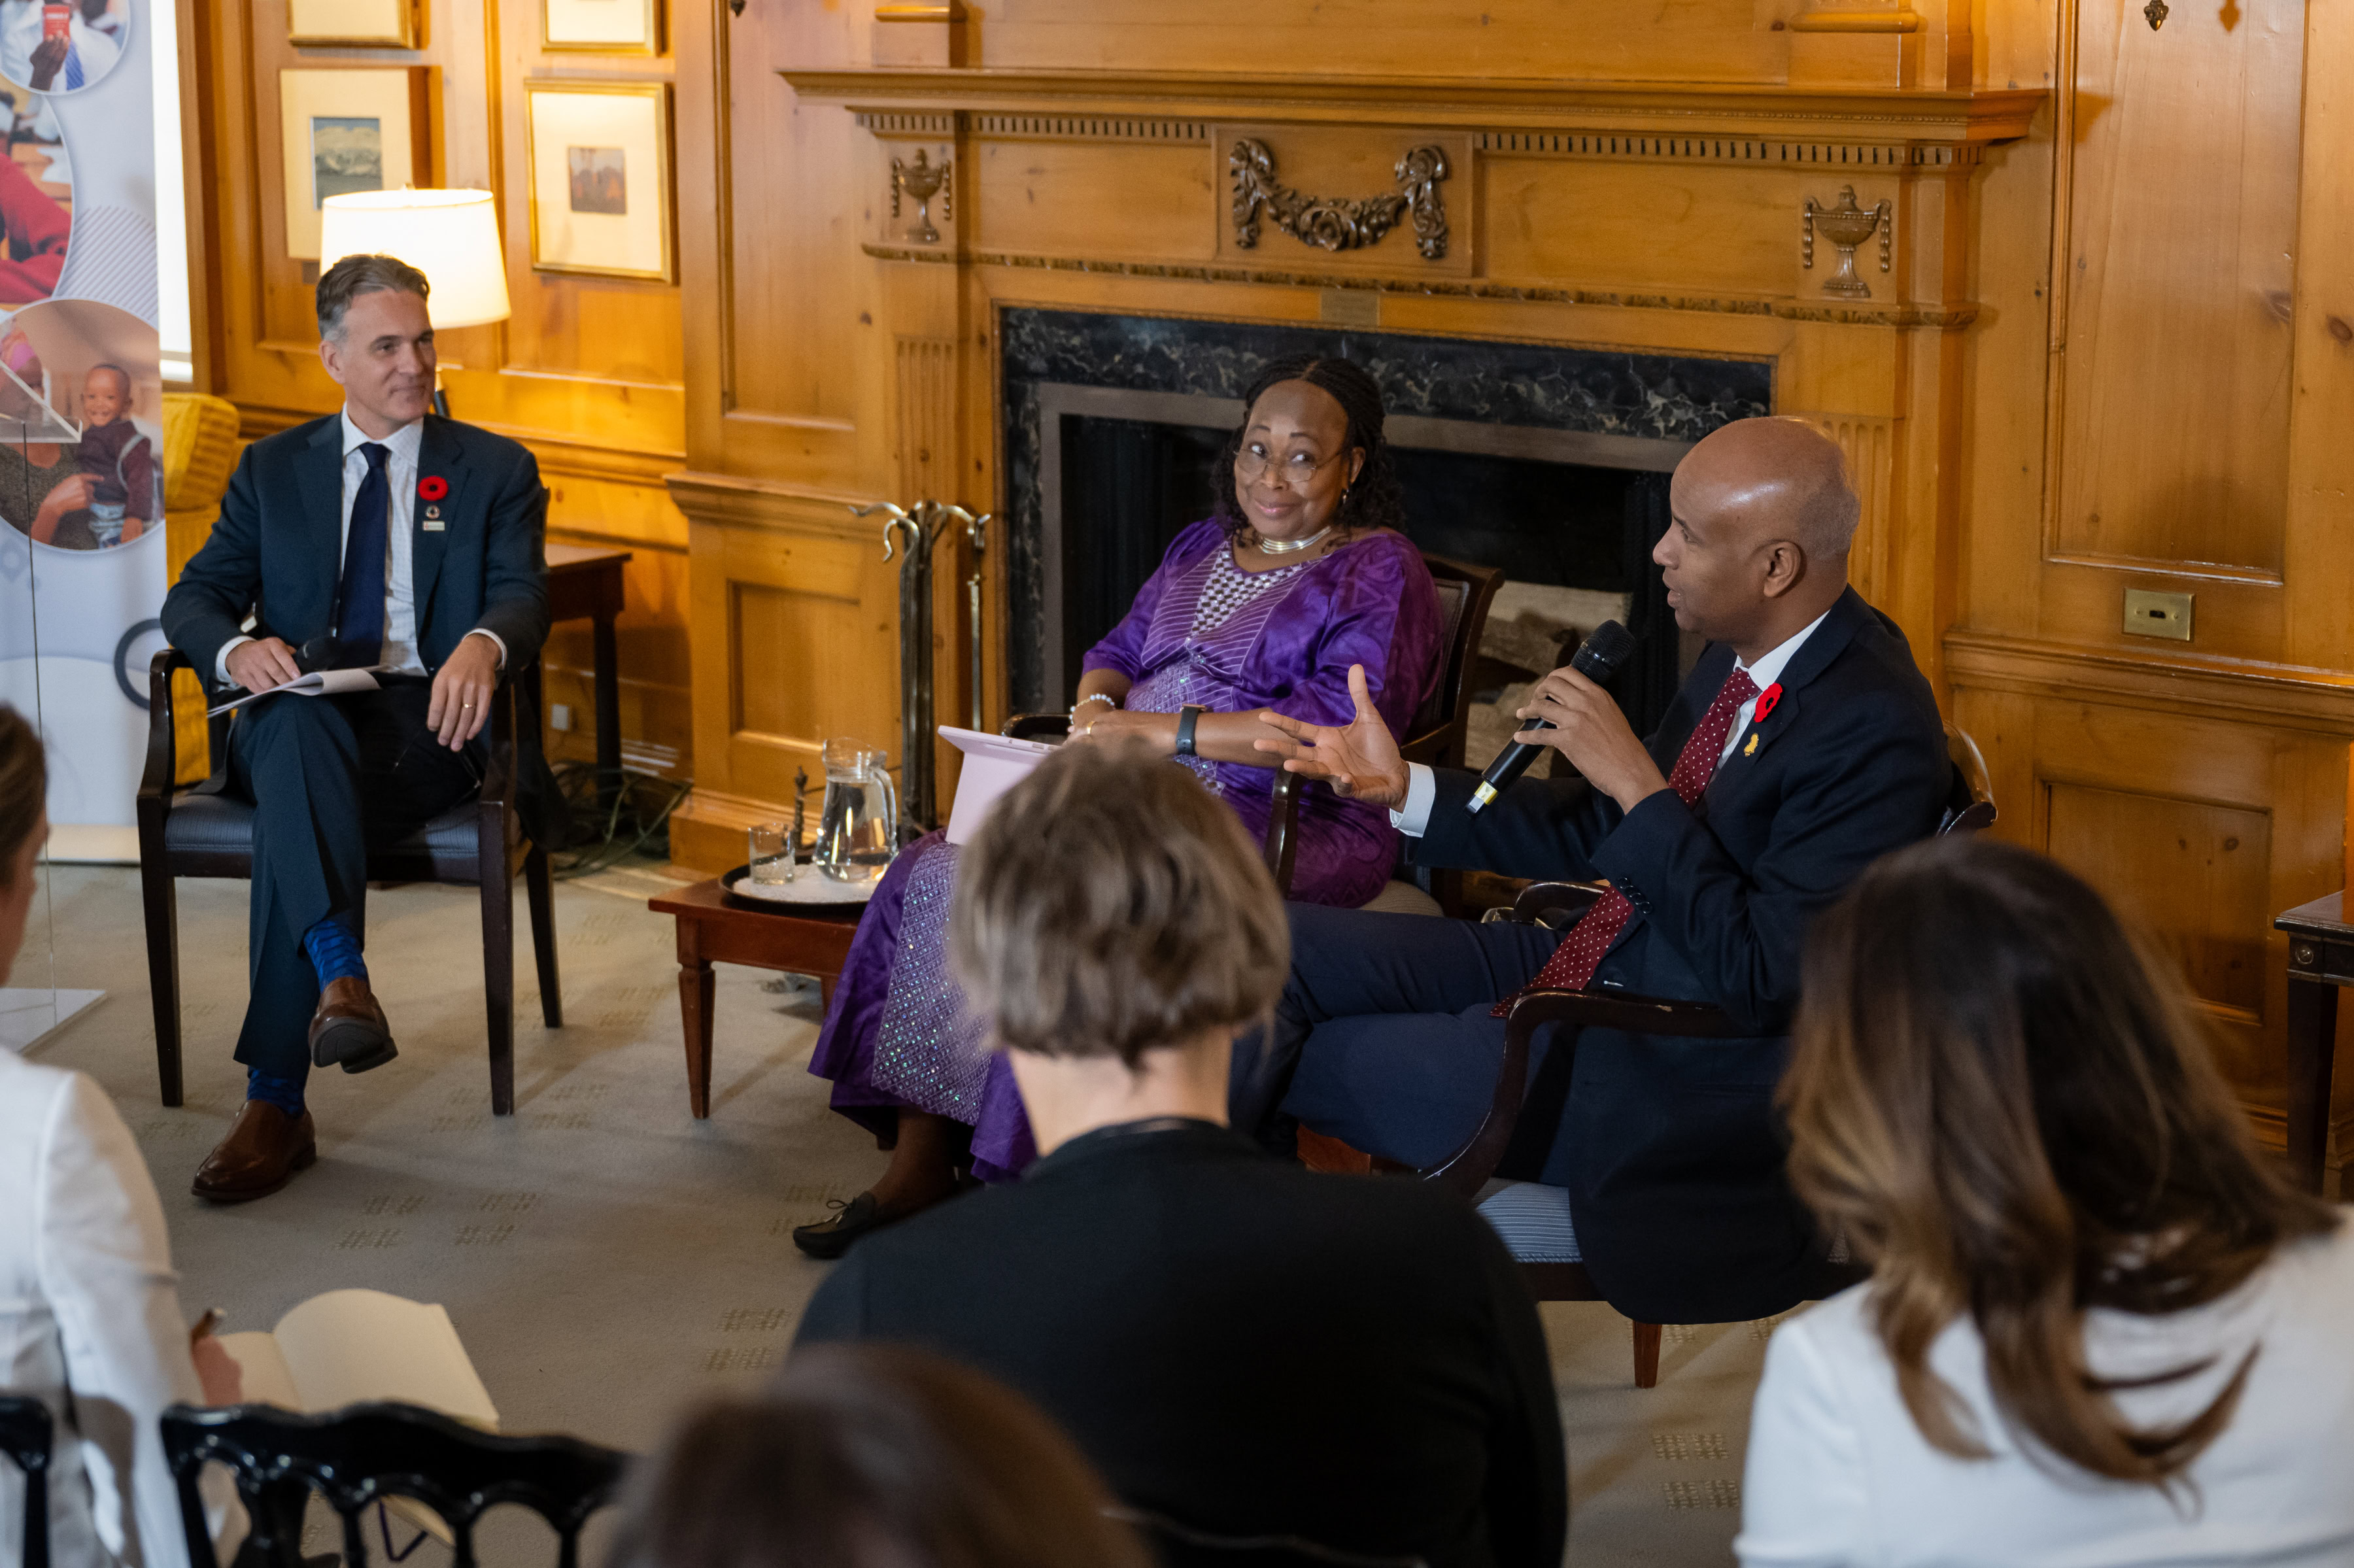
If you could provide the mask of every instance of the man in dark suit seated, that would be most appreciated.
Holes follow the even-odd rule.
[[[270,1193],[315,1159],[314,1128],[302,1093],[312,1065],[361,1072],[391,1061],[397,1050],[361,958],[367,846],[400,840],[480,786],[482,729],[500,673],[534,661],[549,627],[542,538],[546,497],[530,451],[513,440],[430,414],[436,358],[423,273],[389,256],[349,256],[328,269],[316,286],[322,363],[346,393],[343,411],[259,440],[242,455],[212,533],[165,599],[163,631],[218,687],[263,692],[313,668],[386,668],[382,690],[334,697],[275,696],[240,711],[230,734],[229,786],[256,805],[249,928],[250,999],[235,1055],[249,1067],[249,1097],[231,1129],[196,1173],[196,1194],[228,1202]],[[544,762],[527,749],[534,765],[523,781],[538,826],[555,796]]]
[[[1425,1167],[1440,1161],[1476,1128],[1494,1090],[1508,1000],[1530,986],[1588,988],[1716,1004],[1755,1037],[1705,1040],[1585,1031],[1574,1058],[1539,1052],[1506,1173],[1565,1187],[1584,1260],[1603,1296],[1638,1321],[1699,1322],[1757,1318],[1786,1308],[1829,1284],[1817,1230],[1787,1188],[1771,1098],[1784,1063],[1806,925],[1879,855],[1935,832],[1951,779],[1940,715],[1899,630],[1846,586],[1846,554],[1861,510],[1836,445],[1798,420],[1758,418],[1726,426],[1696,445],[1673,475],[1670,526],[1655,549],[1679,627],[1710,641],[1654,736],[1640,742],[1609,695],[1572,669],[1548,674],[1518,715],[1556,726],[1515,736],[1558,748],[1582,778],[1522,780],[1474,815],[1474,774],[1407,766],[1370,706],[1340,730],[1271,719],[1293,736],[1287,766],[1390,806],[1416,863],[1546,879],[1607,879],[1613,887],[1565,937],[1536,927],[1293,907],[1294,968],[1270,1031],[1244,1053],[1235,1081],[1235,1123],[1280,1142],[1289,1118],[1368,1152]]]
[[[1555,1568],[1565,1543],[1568,1478],[1546,1350],[1533,1306],[1496,1236],[1452,1194],[1422,1183],[1319,1175],[1267,1156],[1225,1125],[1231,1040],[1273,1002],[1288,961],[1280,895],[1235,816],[1182,769],[1113,744],[1066,746],[1003,797],[964,853],[951,914],[950,958],[967,997],[1007,1051],[1043,1156],[1019,1184],[985,1189],[863,1239],[815,1295],[800,1327],[800,1343],[866,1338],[923,1344],[1012,1384],[1057,1419],[1178,1561],[1193,1561],[1190,1538],[1298,1538],[1363,1559]]]

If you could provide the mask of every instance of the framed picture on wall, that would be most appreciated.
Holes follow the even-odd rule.
[[[419,0],[288,0],[289,42],[301,47],[356,47],[417,48],[422,46],[422,17]]]
[[[538,270],[669,281],[674,279],[669,84],[617,84],[542,80],[525,82],[532,263]]]
[[[662,52],[662,0],[541,0],[542,46],[546,50],[653,54]]]
[[[329,196],[354,192],[403,188],[429,184],[428,66],[338,69],[285,69],[279,72],[287,254],[293,259],[315,260],[320,258],[321,205]]]

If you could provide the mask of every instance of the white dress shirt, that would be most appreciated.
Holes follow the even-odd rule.
[[[417,616],[414,592],[415,501],[423,420],[419,418],[389,433],[379,442],[387,449],[387,555],[385,631],[379,666],[413,675],[426,673],[417,644]],[[354,422],[347,408],[340,415],[343,453],[338,582],[358,490],[367,475],[368,461],[362,448],[373,440]],[[224,644],[217,662],[217,681],[228,684],[228,653],[253,638],[239,635]],[[474,630],[497,644],[501,668],[506,660],[505,644],[493,632],[478,628]]]
[[[1408,837],[1423,837],[1435,800],[1435,774],[1427,765],[1409,762],[1409,786],[1404,803],[1390,812],[1392,825]],[[1746,671],[1760,693],[1776,683],[1794,655],[1829,614],[1828,610],[1750,665],[1736,660],[1735,668]],[[1740,705],[1718,760],[1721,766],[1754,719],[1757,698],[1753,697]]]
[[[1967,1317],[1950,1325],[1930,1346],[1929,1367],[1957,1395],[1991,1457],[1967,1460],[1932,1447],[1914,1426],[1871,1317],[1867,1286],[1851,1288],[1790,1319],[1774,1333],[1753,1412],[1736,1554],[1748,1568],[2207,1568],[2224,1564],[2317,1565],[2354,1563],[2354,1339],[2346,1317],[2354,1297],[2354,1223],[2282,1249],[2235,1292],[2206,1306],[2159,1317],[2095,1309],[2084,1320],[2084,1360],[2094,1375],[2117,1381],[2204,1362],[2204,1369],[2178,1383],[2121,1389],[2113,1396],[2127,1420],[2141,1427],[2171,1425],[2206,1407],[2252,1349],[2258,1350],[2231,1422],[2191,1465],[2175,1493],[2094,1478],[2046,1455],[2030,1453],[1992,1406],[1982,1340]]]
[[[170,1404],[205,1402],[190,1355],[160,1201],[132,1136],[108,1097],[82,1073],[31,1064],[0,1048],[0,1388],[33,1394],[48,1404],[58,1425],[48,1484],[51,1560],[60,1564],[133,1563],[147,1568],[184,1568],[188,1560],[177,1497],[162,1449],[158,1418]],[[23,1485],[16,1467],[0,1462],[0,1560],[11,1561],[22,1535]]]

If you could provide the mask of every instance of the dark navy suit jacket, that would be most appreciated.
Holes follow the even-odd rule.
[[[220,648],[237,635],[249,610],[258,617],[251,636],[276,636],[297,648],[328,630],[341,569],[342,445],[339,414],[294,427],[249,446],[232,477],[214,531],[167,596],[162,620],[165,636],[211,680]],[[517,441],[429,414],[419,450],[418,475],[445,479],[450,493],[437,503],[445,528],[424,532],[426,501],[395,497],[391,523],[412,529],[419,656],[429,671],[437,670],[468,632],[482,627],[506,643],[508,667],[519,668],[536,658],[548,629],[543,537],[546,494],[531,452]]]
[[[167,595],[162,615],[163,632],[212,682],[219,651],[254,614],[250,636],[278,637],[297,649],[329,630],[341,571],[343,461],[340,415],[331,415],[265,438],[247,448],[231,479],[215,528]],[[395,497],[388,523],[414,530],[412,565],[419,657],[429,672],[438,670],[466,634],[479,628],[494,633],[506,644],[506,670],[520,670],[537,658],[549,627],[543,535],[547,497],[531,451],[511,439],[429,414],[419,449],[418,479],[440,476],[450,489],[436,503],[443,527],[427,532],[424,499]],[[526,713],[519,724],[525,816],[539,842],[556,801],[553,780],[537,757],[537,714]]]
[[[1636,910],[1595,975],[1595,988],[1714,1003],[1755,1032],[1755,1039],[1704,1040],[1585,1031],[1566,1086],[1540,1072],[1529,1109],[1559,1107],[1559,1133],[1544,1157],[1543,1180],[1566,1188],[1587,1268],[1606,1298],[1640,1321],[1723,1321],[1767,1316],[1819,1291],[1825,1282],[1819,1235],[1784,1179],[1785,1141],[1771,1100],[1786,1059],[1807,927],[1875,858],[1935,832],[1952,779],[1940,716],[1900,630],[1850,588],[1788,662],[1773,712],[1744,730],[1694,810],[1663,789],[1627,811],[1581,780],[1522,780],[1476,817],[1463,810],[1477,777],[1443,769],[1424,837],[1409,846],[1416,863],[1542,878],[1610,879]],[[1728,645],[1709,646],[1646,747],[1666,775],[1735,662]]]

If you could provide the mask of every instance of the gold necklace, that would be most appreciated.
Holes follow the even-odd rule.
[[[1298,553],[1312,547],[1331,532],[1332,524],[1328,524],[1326,527],[1305,538],[1282,542],[1259,535],[1257,547],[1262,554],[1276,556]]]

